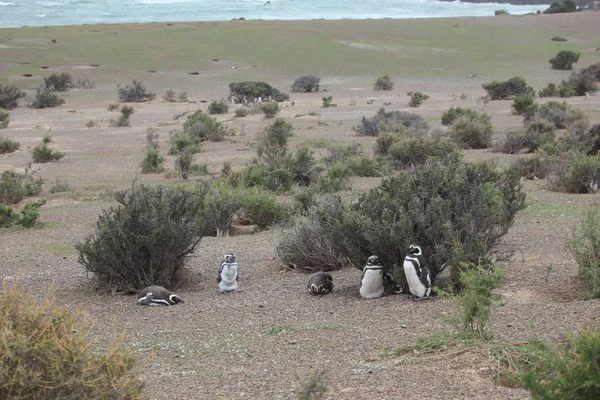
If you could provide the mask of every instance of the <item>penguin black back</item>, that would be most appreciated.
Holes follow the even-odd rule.
[[[179,296],[172,292],[161,286],[156,285],[152,285],[142,289],[138,292],[137,296],[137,300],[139,305],[153,306],[158,305],[162,305],[166,306],[173,305],[184,302]]]
[[[315,272],[308,277],[306,287],[307,291],[311,294],[316,296],[326,294],[332,291],[334,286],[332,277],[330,274],[323,272]]]

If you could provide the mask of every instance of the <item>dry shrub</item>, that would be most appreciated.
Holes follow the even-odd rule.
[[[71,312],[64,307],[55,306],[55,299],[49,298],[40,300],[15,288],[2,286],[0,307],[0,398],[41,400],[54,399],[142,399],[141,386],[136,368],[136,360],[133,354],[122,349],[122,338],[112,341],[104,351],[97,351],[97,344],[92,341],[88,332],[88,324],[80,311]]]

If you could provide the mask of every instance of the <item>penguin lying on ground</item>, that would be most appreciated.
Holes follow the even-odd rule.
[[[405,257],[403,265],[406,278],[409,288],[414,300],[421,300],[430,296],[431,289],[431,279],[429,271],[426,267],[420,246],[415,244],[411,244]]]
[[[183,300],[177,295],[161,286],[152,285],[154,286],[149,286],[139,291],[137,295],[137,300],[139,305],[150,306],[164,305],[165,306],[173,305],[179,303],[183,303]]]
[[[331,292],[334,286],[332,277],[330,274],[323,272],[315,272],[309,276],[307,282],[306,287],[309,293],[313,295],[323,295]]]
[[[223,261],[220,266],[219,271],[217,278],[219,289],[221,293],[230,293],[236,291],[238,287],[238,265],[235,257],[233,253],[225,255]]]
[[[384,293],[384,278],[385,272],[377,256],[373,255],[368,258],[366,265],[363,268],[361,282],[359,291],[361,296],[366,299],[373,299],[381,297]]]

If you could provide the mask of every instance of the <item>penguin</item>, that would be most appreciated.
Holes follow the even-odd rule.
[[[237,290],[238,286],[238,265],[234,254],[230,253],[225,255],[223,261],[220,266],[219,271],[217,278],[218,287],[221,293],[231,293]]]
[[[421,300],[430,296],[431,289],[431,279],[429,271],[426,267],[420,246],[415,244],[411,244],[405,257],[403,265],[406,278],[409,288],[414,300]]]
[[[152,285],[154,286],[149,286],[140,290],[137,295],[137,300],[139,305],[150,306],[156,306],[163,305],[165,306],[174,305],[178,303],[184,303],[184,301],[177,295],[161,286]]]
[[[331,292],[334,286],[332,277],[330,274],[323,272],[315,272],[309,276],[307,282],[306,287],[308,292],[313,295],[323,295]]]
[[[368,258],[366,265],[363,268],[361,282],[359,291],[361,296],[366,299],[373,299],[381,297],[384,293],[384,277],[385,273],[383,267],[380,262],[378,256],[373,255]]]

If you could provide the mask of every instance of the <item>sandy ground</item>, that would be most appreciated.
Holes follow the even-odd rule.
[[[525,390],[495,386],[489,375],[490,359],[480,352],[436,356],[424,362],[402,363],[379,356],[384,347],[406,344],[444,325],[435,315],[452,310],[448,300],[440,299],[416,303],[403,294],[365,302],[358,295],[359,270],[350,269],[334,272],[335,292],[316,299],[304,291],[305,275],[282,268],[274,250],[281,232],[275,229],[251,235],[204,238],[186,265],[182,282],[174,288],[186,303],[171,307],[140,308],[131,296],[113,296],[93,290],[72,246],[92,232],[99,212],[114,204],[111,193],[131,186],[131,181],[173,183],[174,177],[139,174],[147,128],[158,132],[162,153],[168,158],[168,169],[173,170],[173,158],[167,155],[169,132],[180,127],[185,117],[174,118],[183,113],[208,108],[201,100],[213,100],[223,89],[208,78],[204,82],[207,98],[192,95],[188,103],[168,103],[160,99],[135,106],[131,128],[111,128],[108,121],[118,115],[106,109],[116,99],[103,96],[109,86],[68,92],[68,103],[58,108],[38,110],[21,107],[11,111],[11,124],[0,133],[21,143],[21,151],[0,156],[0,170],[23,170],[32,159],[27,147],[34,147],[49,130],[53,140],[51,147],[66,153],[60,161],[32,166],[46,180],[44,196],[49,199],[40,216],[46,226],[41,230],[0,232],[0,280],[19,283],[22,289],[40,296],[52,290],[60,304],[83,308],[94,322],[93,331],[101,342],[124,330],[127,344],[139,355],[145,391],[149,399],[292,399],[295,388],[308,380],[310,373],[323,371],[330,399],[530,399]],[[566,332],[573,332],[585,324],[598,327],[598,300],[585,301],[575,262],[564,246],[582,209],[598,204],[598,195],[576,195],[548,192],[540,181],[524,181],[531,208],[520,213],[503,245],[520,250],[514,258],[503,265],[507,276],[499,292],[502,300],[491,321],[495,336],[512,340],[525,340],[532,335],[531,324],[542,337],[557,337]],[[351,129],[363,116],[371,116],[380,108],[414,111],[424,116],[434,127],[440,127],[439,118],[450,106],[473,107],[491,114],[498,138],[503,132],[521,126],[521,117],[510,114],[510,101],[480,103],[480,83],[464,89],[453,83],[423,82],[420,89],[432,97],[418,109],[409,109],[404,87],[380,93],[348,76],[343,83],[326,85],[327,93],[294,94],[291,102],[282,103],[281,116],[291,121],[295,129],[294,145],[323,137],[328,145],[358,141],[369,154],[374,138],[356,137]],[[253,137],[270,122],[259,115],[233,119],[234,106],[221,120],[240,133],[221,143],[208,143],[194,161],[208,164],[211,172],[217,175],[225,160],[239,168],[254,157]],[[222,255],[233,250],[240,264],[240,290],[234,294],[221,296],[214,281]],[[600,123],[600,95],[587,99],[576,97],[567,100],[571,106],[588,111],[593,122]],[[466,160],[496,158],[505,163],[511,158],[486,151],[465,151]],[[73,192],[50,194],[47,190],[56,179],[68,180]],[[178,75],[178,71],[149,75],[144,84],[165,88],[165,74]],[[355,190],[365,190],[377,185],[377,179],[358,178],[353,181]],[[336,108],[321,109],[321,95],[333,95]],[[494,23],[518,23],[520,19],[493,19]],[[94,127],[84,127],[91,120]]]

